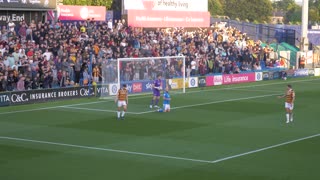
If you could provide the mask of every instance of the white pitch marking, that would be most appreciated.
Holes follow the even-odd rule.
[[[145,156],[162,158],[179,160],[204,163],[213,164],[214,164],[232,159],[260,152],[286,145],[317,137],[320,136],[320,134],[317,134],[313,135],[282,143],[255,150],[223,158],[211,161],[198,159],[180,157],[167,155],[163,155],[147,153],[138,152],[122,150],[113,149],[107,148],[103,148],[88,146],[79,145],[63,143],[54,142],[37,140],[21,138],[2,136],[0,136],[0,139],[10,140],[17,141],[44,144],[62,146],[75,148],[86,149],[104,151],[120,153],[128,154]]]
[[[320,134],[315,134],[317,135],[314,135],[298,139],[274,145],[259,149],[251,151],[248,152],[235,155],[223,158],[212,161],[210,162],[212,163],[216,163],[232,159],[239,157],[256,153],[263,151],[264,151],[278,147],[283,146],[289,144],[290,144],[301,141],[313,138],[320,136]]]
[[[12,140],[16,141],[27,142],[42,144],[54,145],[61,146],[77,148],[85,149],[96,150],[104,151],[121,153],[128,154],[139,155],[153,157],[164,158],[169,159],[173,159],[189,161],[206,163],[210,163],[211,161],[202,160],[196,159],[186,158],[173,156],[163,155],[153,154],[149,153],[145,153],[130,151],[113,149],[107,148],[103,148],[88,146],[79,145],[62,143],[53,142],[36,140],[29,139],[19,138],[12,137],[0,136],[0,139]]]
[[[116,113],[117,111],[112,110],[98,109],[87,108],[75,107],[67,106],[69,107],[62,107],[65,108],[71,109],[82,110],[92,111],[101,112],[111,112]],[[125,112],[128,114],[137,114],[139,113],[131,112]]]
[[[183,106],[172,107],[171,109],[179,109],[193,107],[207,105],[220,103],[229,102],[245,100],[252,99],[268,97],[272,96],[279,95],[279,93],[277,94],[272,94],[257,96],[246,97],[242,98],[238,98],[226,100],[216,101],[204,103],[195,104]],[[138,113],[136,114],[145,114],[153,112],[156,112],[154,111],[147,111]]]

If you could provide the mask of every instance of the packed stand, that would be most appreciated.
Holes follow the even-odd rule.
[[[262,49],[260,41],[255,42],[237,29],[216,23],[210,28],[189,30],[181,28],[173,28],[146,30],[141,28],[127,27],[125,20],[119,21],[97,22],[89,20],[81,22],[65,23],[58,22],[54,24],[31,21],[30,25],[23,22],[16,24],[12,22],[2,27],[0,37],[0,91],[18,91],[35,89],[78,86],[104,82],[117,82],[117,71],[116,58],[156,57],[169,56],[186,56],[186,67],[177,59],[168,59],[121,63],[121,77],[123,81],[148,79],[152,79],[161,72],[165,78],[180,76],[184,73],[189,76],[205,75],[211,73],[240,73],[244,71],[260,70],[266,66],[273,67],[278,61],[278,54],[267,46]]]

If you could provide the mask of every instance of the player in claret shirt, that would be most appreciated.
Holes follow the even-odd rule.
[[[120,117],[123,121],[124,119],[125,113],[127,109],[128,101],[128,92],[126,84],[124,84],[122,88],[119,89],[116,97],[115,102],[116,102],[118,107],[117,112],[117,118],[119,121]],[[123,110],[121,113],[121,108],[123,108]]]
[[[291,85],[287,85],[287,89],[284,95],[278,97],[281,98],[285,98],[285,102],[286,116],[286,121],[287,119],[286,123],[292,122],[293,120],[293,111],[295,98],[295,94],[294,90],[293,90]]]

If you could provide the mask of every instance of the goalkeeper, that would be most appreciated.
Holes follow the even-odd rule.
[[[151,101],[150,108],[156,107],[154,108],[159,108],[158,104],[159,102],[161,92],[160,94],[160,92],[162,88],[162,79],[161,81],[162,76],[161,75],[157,75],[157,77],[154,81],[152,86],[153,92],[153,97]]]

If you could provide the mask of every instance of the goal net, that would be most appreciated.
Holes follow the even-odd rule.
[[[162,76],[162,90],[169,86],[169,89],[178,91],[185,92],[185,56],[169,56],[167,57],[157,57],[135,58],[121,58],[117,59],[117,62],[110,62],[105,70],[102,70],[103,84],[109,84],[109,95],[116,95],[117,90],[124,84],[126,83],[129,94],[136,94],[147,93],[152,91],[152,84],[159,74]],[[111,71],[107,69],[112,69],[112,73]]]

